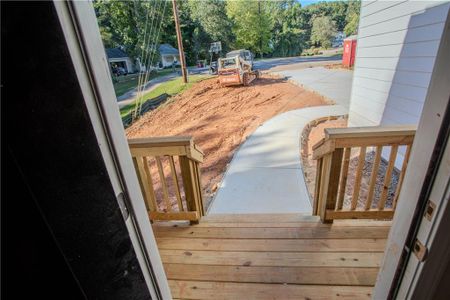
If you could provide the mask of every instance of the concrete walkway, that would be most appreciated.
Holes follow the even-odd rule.
[[[234,156],[207,214],[256,213],[311,213],[312,209],[300,161],[300,136],[303,129],[311,120],[327,116],[337,116],[347,114],[348,108],[339,105],[323,106],[294,110],[276,116],[266,122],[253,133],[238,150]]]
[[[304,69],[279,71],[275,73],[286,77],[297,84],[303,85],[306,88],[317,92],[328,98],[334,100],[338,104],[348,108],[351,94],[352,81],[353,71],[342,69],[329,69],[322,67],[316,67]]]

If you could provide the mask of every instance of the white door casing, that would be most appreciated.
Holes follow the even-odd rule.
[[[124,195],[126,208],[129,214],[126,224],[131,240],[152,299],[171,299],[170,291],[149,219],[131,157],[119,112],[111,79],[109,67],[101,39],[94,9],[90,1],[53,1],[66,39],[69,50],[95,133],[113,188],[117,196]]]

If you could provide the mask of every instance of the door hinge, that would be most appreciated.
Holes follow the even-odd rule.
[[[431,221],[436,207],[436,204],[430,200],[428,200],[427,203],[426,209],[424,215],[425,218],[429,221]]]
[[[421,243],[417,238],[414,243],[413,249],[413,253],[414,253],[418,260],[422,262],[426,260],[428,252],[428,248]]]
[[[125,197],[123,193],[122,191],[117,197],[117,201],[123,217],[126,222],[129,216],[129,212],[126,205],[125,201]]]

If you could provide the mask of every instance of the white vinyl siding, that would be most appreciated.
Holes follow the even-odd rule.
[[[425,1],[363,1],[361,8],[361,17],[359,28],[352,93],[351,97],[349,122],[350,126],[365,126],[418,123],[433,68],[436,54],[438,49],[449,7],[449,2]]]
[[[449,2],[427,1],[362,1],[352,91],[349,111],[349,126],[370,126],[385,125],[418,124],[434,65],[435,59],[442,35],[449,8]],[[401,162],[404,152],[400,150],[398,162]]]

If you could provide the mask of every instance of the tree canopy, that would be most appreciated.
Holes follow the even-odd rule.
[[[316,17],[313,21],[312,29],[311,34],[311,42],[316,45],[319,45],[325,48],[330,48],[333,37],[336,35],[336,25],[334,21],[328,16],[319,16],[321,17]]]
[[[221,41],[224,53],[233,49],[246,48],[259,55],[272,56],[299,56],[303,50],[313,46],[330,47],[337,31],[349,35],[356,34],[359,21],[360,0],[321,2],[303,7],[297,0],[284,0],[274,1],[262,0],[256,1],[234,0],[187,0],[177,2],[184,48],[188,64],[194,64],[197,60],[209,57],[209,46],[211,42]],[[144,1],[110,0],[94,0],[94,6],[98,19],[101,36],[106,47],[123,46],[130,56],[137,58],[144,52],[154,51],[159,43],[167,43],[176,47],[177,43],[171,1],[159,0]],[[159,32],[154,28],[161,27]]]

